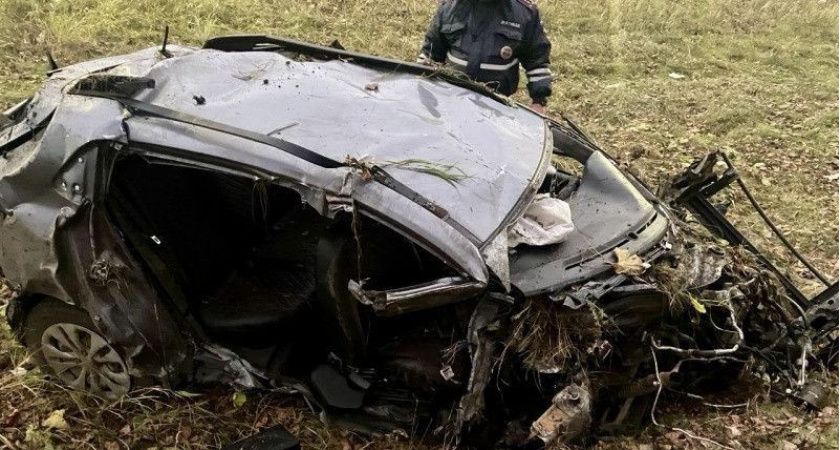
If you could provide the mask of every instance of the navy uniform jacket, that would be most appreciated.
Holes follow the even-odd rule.
[[[519,64],[523,67],[528,78],[527,88],[531,97],[535,102],[544,104],[551,93],[552,75],[548,67],[551,44],[545,34],[537,8],[528,0],[445,0],[438,9],[426,34],[424,44],[418,62],[425,63],[432,61],[441,63],[466,73],[470,78],[487,84],[501,94],[510,95],[516,91],[519,83]]]

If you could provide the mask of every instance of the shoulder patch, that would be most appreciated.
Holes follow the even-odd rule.
[[[519,3],[529,8],[530,9],[536,9],[537,7],[535,3],[531,0],[517,0]]]

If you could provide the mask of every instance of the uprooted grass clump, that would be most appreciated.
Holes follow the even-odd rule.
[[[511,352],[519,356],[526,367],[543,372],[555,372],[566,368],[571,361],[583,361],[586,357],[585,351],[593,348],[596,340],[601,337],[604,326],[604,319],[601,312],[595,305],[587,304],[574,312],[560,303],[544,297],[528,299],[522,310],[512,317],[512,325],[505,352]]]
[[[675,262],[668,260],[660,261],[652,265],[651,269],[645,274],[645,278],[652,281],[665,295],[669,301],[669,307],[672,313],[679,314],[692,307],[699,308],[700,301],[697,290],[691,287],[692,279],[691,273],[687,268],[693,264],[692,258],[697,253],[701,254],[711,252],[721,255],[719,259],[726,260],[726,247],[711,244],[692,248],[691,251],[682,251],[677,257]]]
[[[651,281],[661,289],[669,299],[669,306],[673,312],[678,313],[690,307],[698,308],[700,300],[698,290],[691,287],[693,273],[688,268],[700,265],[712,265],[719,264],[719,274],[744,290],[745,297],[752,303],[760,299],[777,303],[786,295],[783,286],[776,275],[764,267],[756,255],[739,246],[732,246],[728,242],[713,235],[688,213],[685,217],[680,217],[671,209],[671,224],[676,231],[674,244],[677,251],[676,260],[666,259],[655,263],[645,274],[645,279]],[[788,272],[788,276],[805,291],[814,290],[813,281],[805,279],[797,274]]]
[[[777,276],[769,270],[764,268],[756,255],[739,246],[733,246],[726,242],[711,235],[707,230],[691,219],[685,221],[672,216],[672,225],[678,230],[676,237],[678,250],[676,260],[666,259],[658,262],[645,274],[645,278],[653,282],[668,298],[672,312],[679,313],[690,307],[702,309],[700,289],[692,285],[693,271],[687,269],[700,265],[719,265],[717,274],[714,278],[724,277],[730,283],[738,286],[749,304],[760,302],[788,305],[789,300],[783,301],[787,294]]]

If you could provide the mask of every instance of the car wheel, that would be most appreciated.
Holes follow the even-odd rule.
[[[117,398],[127,393],[132,385],[125,360],[120,352],[107,341],[98,331],[85,311],[57,300],[45,299],[34,306],[25,319],[23,326],[23,341],[33,353],[37,361],[46,371],[71,388],[107,398]]]

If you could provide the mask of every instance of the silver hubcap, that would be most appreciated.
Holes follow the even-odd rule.
[[[105,397],[118,397],[128,392],[130,385],[130,378],[123,358],[97,333],[84,327],[68,323],[60,323],[51,326],[44,331],[41,338],[41,350],[47,364],[61,381],[74,389],[86,391]]]

